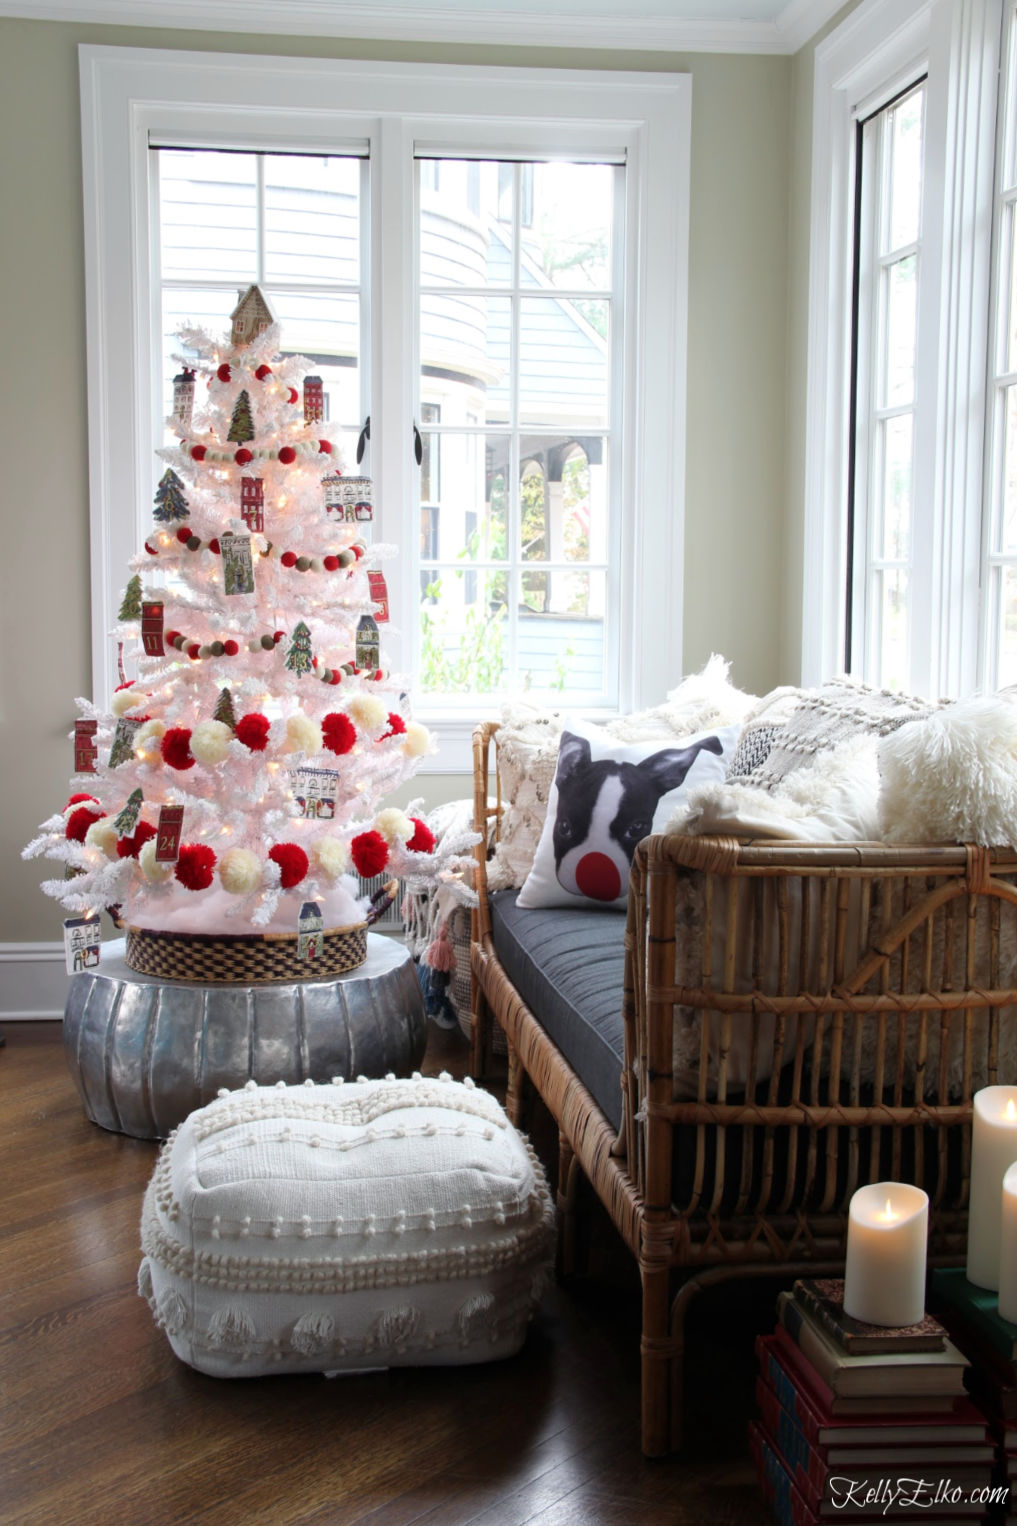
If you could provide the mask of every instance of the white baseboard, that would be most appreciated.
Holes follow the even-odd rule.
[[[0,943],[0,1022],[15,1021],[62,1020],[70,981],[66,971],[63,943],[26,942],[22,943]]]

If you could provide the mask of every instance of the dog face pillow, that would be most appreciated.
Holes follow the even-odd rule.
[[[624,906],[632,858],[637,843],[669,820],[685,790],[713,778],[723,779],[726,757],[734,747],[740,727],[736,725],[684,739],[622,744],[595,726],[569,721],[561,736],[557,766],[544,825],[533,866],[519,894],[518,905],[529,908],[569,905]]]

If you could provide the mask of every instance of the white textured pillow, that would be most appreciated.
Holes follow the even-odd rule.
[[[684,791],[709,778],[723,779],[726,757],[737,740],[738,724],[686,737],[629,744],[619,743],[599,727],[573,720],[562,732],[559,756],[546,817],[534,863],[519,896],[518,905],[530,909],[554,906],[625,905],[632,854],[638,841],[670,820]]]
[[[833,752],[818,756],[812,767],[795,771],[772,790],[727,781],[711,782],[692,790],[664,829],[669,832],[697,835],[723,835],[820,842],[878,840],[881,834],[879,814],[880,785],[875,737],[864,735],[851,738]]]
[[[887,842],[970,842],[984,846],[1017,845],[1017,702],[998,693],[959,701],[882,739],[879,748],[881,783],[880,810],[883,834]]]

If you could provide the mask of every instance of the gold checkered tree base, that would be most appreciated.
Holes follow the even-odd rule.
[[[127,926],[125,962],[134,971],[163,980],[179,980],[206,983],[234,983],[250,985],[307,980],[320,980],[350,972],[365,961],[367,952],[367,923],[333,929],[319,935],[321,946],[315,959],[299,959],[297,934],[276,934],[221,936],[172,933]]]

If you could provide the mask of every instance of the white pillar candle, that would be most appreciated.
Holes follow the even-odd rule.
[[[999,1288],[1002,1185],[1005,1172],[1017,1159],[1017,1086],[989,1086],[974,1094],[970,1182],[969,1217],[966,1276],[977,1286],[995,1290]]]
[[[1017,1324],[1017,1162],[1006,1170],[1003,1180],[1001,1206],[1001,1232],[998,1312],[1002,1318]]]
[[[863,1322],[886,1327],[899,1327],[919,1323],[924,1315],[928,1220],[928,1198],[924,1190],[908,1184],[885,1182],[862,1187],[853,1194],[849,1207],[844,1299],[844,1312]]]

